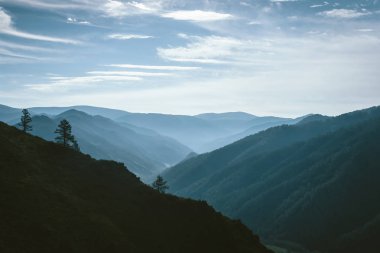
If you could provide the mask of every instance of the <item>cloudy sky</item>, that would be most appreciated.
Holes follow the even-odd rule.
[[[380,0],[374,0],[241,0],[67,0],[0,0],[0,103],[16,107],[43,106],[90,105],[117,108],[135,112],[158,112],[180,114],[193,114],[205,112],[244,111],[259,115],[297,116],[309,113],[320,113],[332,115],[380,104]]]

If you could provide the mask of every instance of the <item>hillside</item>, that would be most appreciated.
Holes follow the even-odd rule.
[[[296,124],[304,118],[302,117],[293,119],[289,118],[267,117],[258,117],[251,119],[245,123],[247,127],[246,129],[239,131],[235,134],[230,135],[222,138],[217,139],[203,145],[202,149],[206,151],[212,151],[237,141],[246,137],[276,126],[285,125],[291,125]]]
[[[376,252],[380,245],[376,237],[380,232],[380,187],[378,183],[380,178],[380,147],[377,142],[380,138],[380,108],[376,107],[331,118],[317,117],[313,120],[306,120],[294,126],[284,126],[272,128],[210,153],[192,158],[168,170],[164,175],[171,186],[171,192],[180,195],[209,201],[215,208],[232,217],[239,218],[256,231],[266,240],[272,244],[281,245],[297,244],[309,249],[324,252]]]
[[[130,170],[135,173],[145,181],[151,182],[154,177],[169,165],[174,165],[186,157],[192,151],[171,138],[162,136],[150,131],[139,129],[133,126],[121,125],[109,119],[99,116],[91,116],[85,113],[72,109],[56,116],[52,118],[45,116],[34,116],[32,121],[33,127],[32,134],[39,136],[47,140],[53,141],[55,137],[54,132],[60,120],[67,119],[71,124],[73,128],[73,133],[77,138],[83,153],[89,154],[96,158],[114,160],[127,164]]]
[[[161,253],[190,252],[218,252],[235,253],[252,252],[262,253],[269,252],[259,242],[258,238],[239,222],[230,220],[217,213],[204,202],[183,199],[173,196],[161,194],[140,182],[132,173],[128,172],[122,164],[110,161],[97,161],[78,152],[24,133],[0,122],[0,216],[0,252],[6,253],[51,252],[134,252],[138,253],[153,252]]]

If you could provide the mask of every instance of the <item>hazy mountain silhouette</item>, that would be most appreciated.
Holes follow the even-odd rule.
[[[28,109],[33,113],[38,114],[40,114],[57,115],[62,113],[71,109],[73,109],[84,112],[90,115],[95,116],[97,115],[112,119],[115,119],[124,115],[129,114],[128,112],[122,110],[97,107],[82,105],[78,105],[80,106],[58,107],[33,107]]]
[[[3,105],[0,104],[0,121],[6,122],[11,124],[15,124],[20,121],[21,113],[21,109],[18,109],[10,107]]]
[[[29,252],[132,252],[141,253],[150,252],[165,253],[170,252],[265,253],[269,252],[260,243],[258,237],[253,235],[246,227],[239,222],[228,219],[216,212],[204,202],[199,202],[160,193],[143,184],[121,164],[110,161],[97,161],[88,156],[54,143],[48,142],[1,123],[0,124],[0,239],[0,252],[6,253]]]
[[[83,112],[72,109],[52,118],[43,115],[32,117],[33,129],[32,134],[39,136],[47,140],[54,140],[55,135],[54,132],[60,120],[67,119],[71,124],[73,128],[73,133],[78,141],[82,152],[89,154],[98,159],[109,159],[123,162],[135,173],[145,181],[150,182],[157,174],[170,165],[173,165],[184,159],[191,151],[191,150],[171,138],[162,136],[150,130],[139,129],[137,132],[137,127],[130,128],[126,125],[121,125],[109,119],[99,116],[91,116]]]
[[[150,113],[149,114],[137,113],[133,113],[117,119],[117,120],[141,127],[152,129],[160,134],[171,137],[177,140],[197,152],[200,152],[199,148],[201,147],[202,143],[210,141],[214,139],[229,135],[231,132],[211,122],[193,116],[175,115],[170,115]]]
[[[207,200],[217,209],[232,217],[239,218],[270,242],[281,245],[287,242],[299,244],[309,249],[325,252],[377,252],[380,246],[380,242],[376,238],[380,233],[380,166],[380,106],[364,110],[358,111],[331,118],[312,116],[295,125],[275,127],[246,138],[218,150],[189,159],[168,170],[163,176],[167,179],[171,187],[170,191],[181,196]]]
[[[294,124],[303,118],[290,119],[292,118],[266,117],[261,117],[242,112],[212,113],[199,114],[194,116],[161,114],[153,113],[132,113],[120,110],[88,106],[72,106],[68,107],[33,107],[28,109],[32,115],[44,115],[53,117],[66,111],[73,109],[81,111],[93,116],[102,116],[113,120],[138,132],[145,131],[145,134],[149,132],[170,137],[174,139],[198,153],[202,153],[211,151],[232,143],[240,139],[271,127],[286,124]],[[12,113],[13,124],[18,120],[21,110],[15,108]],[[2,111],[0,106],[0,121]],[[3,121],[9,123],[8,119]]]
[[[207,152],[221,147],[255,132],[246,130],[258,124],[269,123],[260,127],[260,131],[272,126],[290,123],[293,119],[288,119],[272,117],[259,117],[245,113],[239,112],[230,112],[228,113],[210,113],[193,116],[154,114],[145,114],[137,113],[129,114],[117,119],[117,121],[123,121],[141,127],[152,129],[163,135],[169,136],[175,139],[199,153]]]
[[[245,122],[244,126],[248,128],[238,130],[238,133],[217,139],[203,145],[201,150],[207,151],[211,151],[223,147],[236,141],[244,138],[250,135],[252,135],[269,128],[281,125],[292,125],[297,123],[305,118],[306,116],[293,119],[289,118],[283,118],[267,116],[268,117],[256,117]]]

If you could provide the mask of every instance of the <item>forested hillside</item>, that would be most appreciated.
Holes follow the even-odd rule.
[[[268,252],[254,235],[243,224],[223,217],[204,202],[199,202],[162,194],[141,183],[132,173],[128,172],[122,164],[110,161],[98,161],[78,152],[24,133],[0,122],[0,252],[6,253],[49,252],[160,252],[164,253],[191,252],[241,252],[264,253]]]
[[[215,208],[230,216],[242,219],[249,227],[253,228],[268,241],[276,244],[295,243],[309,249],[324,252],[377,252],[380,245],[376,237],[380,232],[379,216],[380,212],[380,145],[380,108],[377,107],[332,118],[318,117],[293,126],[284,126],[273,128],[235,143],[219,150],[192,158],[170,169],[164,176],[172,187],[171,191],[176,194],[209,201]]]

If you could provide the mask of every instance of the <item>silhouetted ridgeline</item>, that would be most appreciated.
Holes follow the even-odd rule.
[[[204,202],[199,202],[162,194],[141,183],[134,175],[126,170],[122,164],[110,161],[98,161],[78,152],[24,133],[0,122],[0,253],[35,252],[142,252],[172,253],[185,252],[224,252],[228,253],[251,252],[263,253],[268,252],[251,232],[239,222],[229,220],[216,212]]]
[[[331,118],[317,116],[303,121],[296,125],[275,127],[232,144],[218,150],[189,159],[170,169],[163,175],[171,187],[169,191],[184,196],[206,200],[217,209],[230,216],[241,219],[270,243],[281,245],[297,244],[309,249],[324,252],[335,252],[376,253],[380,250],[380,106],[365,110],[358,111]]]

